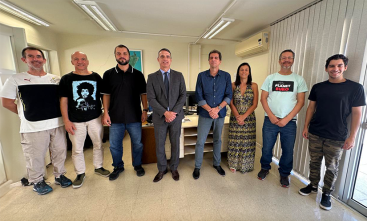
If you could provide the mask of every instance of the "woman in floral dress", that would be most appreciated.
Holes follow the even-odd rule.
[[[252,81],[251,68],[248,63],[242,63],[238,68],[236,76],[236,81],[232,83],[233,98],[230,104],[231,112],[229,131],[228,162],[231,172],[239,171],[245,173],[254,170],[254,164],[256,144],[256,120],[254,110],[256,109],[258,102],[258,85]]]

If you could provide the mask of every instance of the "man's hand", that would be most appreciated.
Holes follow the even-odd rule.
[[[66,121],[68,122],[64,122],[66,131],[71,134],[73,135],[75,134],[74,130],[76,130],[76,128],[74,124],[70,121]]]
[[[143,111],[141,117],[141,121],[142,123],[146,121],[147,119],[147,112],[145,111]]]
[[[109,114],[106,112],[103,114],[102,120],[102,124],[107,126],[111,126],[111,122]]]
[[[209,112],[209,114],[212,119],[216,119],[220,117],[219,116],[217,112],[216,114],[214,111],[210,111],[212,112]]]
[[[283,118],[279,120],[276,124],[277,126],[282,127],[286,126],[290,120],[287,119],[287,118]]]
[[[271,121],[272,124],[277,124],[279,122],[279,118],[278,118],[274,115],[270,116],[268,116],[270,121]]]
[[[348,150],[354,147],[355,143],[355,138],[353,137],[348,137],[345,141],[344,146],[343,144],[343,149]]]
[[[213,107],[209,113],[210,115],[210,113],[214,113],[214,114],[218,115],[219,111],[220,111],[218,107],[215,107],[214,109]]]
[[[174,119],[175,121],[175,119],[177,115],[177,113],[171,111],[167,111],[164,113],[165,119],[165,121],[168,123],[172,122]]]
[[[306,126],[303,130],[302,135],[305,139],[308,139],[308,129]]]

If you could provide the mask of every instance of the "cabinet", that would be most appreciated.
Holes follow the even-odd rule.
[[[180,158],[182,158],[186,155],[191,154],[195,154],[195,147],[197,139],[197,135],[198,117],[197,115],[190,115],[184,119],[189,119],[182,123],[180,142]],[[228,148],[228,143],[229,117],[225,117],[225,120],[222,133],[222,141],[221,152],[226,152]],[[204,152],[213,152],[213,132],[211,128],[208,136],[204,146]],[[166,143],[166,154],[167,158],[170,158],[170,144],[167,136]]]
[[[185,118],[186,120],[182,123],[180,141],[180,158],[182,158],[186,155],[191,154],[195,154],[195,148],[197,137],[198,115],[190,115]],[[142,140],[144,147],[142,160],[144,164],[149,163],[156,163],[155,148],[154,126],[143,126]],[[229,117],[225,117],[225,120],[222,133],[222,141],[221,152],[226,152],[228,148]],[[213,151],[213,131],[211,130],[207,138],[204,148],[204,152],[209,152]],[[167,135],[165,145],[165,150],[167,159],[170,159],[171,155],[171,147],[168,134]]]

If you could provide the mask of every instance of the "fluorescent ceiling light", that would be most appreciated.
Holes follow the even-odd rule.
[[[203,37],[204,38],[212,39],[210,38],[212,38],[226,27],[233,22],[234,22],[234,19],[225,18],[221,18],[221,19],[214,27],[209,30],[208,31]],[[210,36],[209,38],[207,37]]]
[[[108,31],[118,31],[118,30],[115,26],[102,10],[98,5],[97,3],[93,1],[73,0],[76,5],[77,5],[85,12],[100,26],[105,30]]]
[[[37,25],[49,26],[49,23],[48,23],[42,19],[28,12],[23,9],[12,4],[6,1],[2,0],[0,0],[0,9],[5,11],[22,19]]]

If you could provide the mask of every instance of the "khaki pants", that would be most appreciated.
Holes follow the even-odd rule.
[[[58,178],[66,172],[64,166],[67,151],[66,136],[65,130],[63,126],[60,127],[43,131],[28,133],[21,133],[21,143],[26,161],[26,166],[29,178],[29,182],[36,183],[42,181],[45,173],[45,155],[49,148],[51,152],[51,161],[53,165],[54,169],[53,173],[56,178]]]
[[[83,150],[84,148],[84,143],[86,138],[87,132],[90,137],[92,141],[93,145],[93,166],[97,169],[103,166],[103,159],[104,153],[102,144],[103,130],[103,126],[101,122],[101,117],[85,122],[79,123],[74,123],[76,129],[74,132],[75,134],[73,135],[69,133],[69,137],[71,141],[72,145],[72,158],[75,170],[77,175],[85,173],[86,168],[85,163]]]

